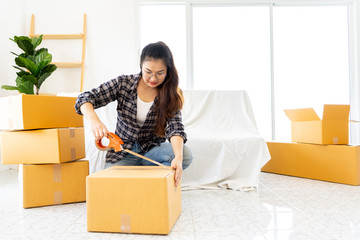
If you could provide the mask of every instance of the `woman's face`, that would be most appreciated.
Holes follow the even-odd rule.
[[[148,59],[148,60],[144,60],[142,67],[142,77],[144,82],[147,86],[151,88],[155,88],[163,83],[165,79],[167,72],[167,68],[162,59]]]

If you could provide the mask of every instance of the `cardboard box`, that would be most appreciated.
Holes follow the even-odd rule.
[[[312,108],[284,110],[286,114],[291,121],[291,141],[303,143],[326,144],[348,144],[348,126],[350,106],[348,105],[324,105],[323,116],[322,121]]]
[[[2,164],[33,164],[56,163],[60,163],[67,162],[83,158],[85,157],[85,147],[84,130],[83,126],[78,128],[70,128],[50,129],[34,130],[20,131],[0,132],[0,138],[1,156]]]
[[[0,98],[0,110],[1,114],[0,119],[0,130],[21,130],[30,129],[53,128],[79,127],[83,127],[83,120],[82,116],[76,113],[74,107],[76,99],[75,97],[64,97],[40,95],[33,95],[19,94],[19,95]]]
[[[86,200],[86,177],[89,173],[89,162],[86,160],[78,160],[80,161],[58,164],[21,165],[19,169],[19,179],[20,189],[22,189],[23,199],[23,207],[26,208],[67,203],[82,202]]]
[[[267,144],[271,155],[271,159],[262,169],[263,172],[268,172],[307,178],[327,181],[353,185],[360,185],[360,146],[336,145],[324,145],[308,144],[292,143],[268,142]]]
[[[87,231],[106,232],[141,233],[148,234],[168,234],[171,230],[181,212],[181,186],[174,187],[174,171],[159,167],[145,166],[117,166],[88,175],[86,182],[87,206]]]

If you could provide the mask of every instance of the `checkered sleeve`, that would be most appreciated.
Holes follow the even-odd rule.
[[[187,136],[184,130],[184,126],[182,122],[182,116],[181,111],[177,111],[172,118],[168,119],[167,124],[165,131],[165,136],[168,141],[170,141],[170,138],[175,135],[180,136],[184,139],[184,143],[186,143],[187,139]]]
[[[116,78],[116,79],[111,80],[102,84],[97,88],[92,89],[91,91],[87,91],[80,94],[76,100],[75,109],[78,114],[82,115],[81,111],[80,110],[81,105],[87,102],[91,103],[94,107],[94,109],[96,109],[106,105],[111,102],[117,100],[118,96],[118,93],[120,89],[119,82],[121,80],[120,78]]]

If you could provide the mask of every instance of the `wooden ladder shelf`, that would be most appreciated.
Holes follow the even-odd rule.
[[[84,77],[85,59],[86,37],[86,31],[87,25],[86,18],[86,14],[84,14],[83,25],[83,33],[77,34],[43,34],[43,39],[53,40],[54,39],[58,40],[75,39],[82,39],[82,58],[80,62],[52,62],[52,64],[54,64],[59,68],[81,68],[81,72],[80,89],[81,93],[83,91],[84,83]],[[31,19],[30,31],[29,35],[31,38],[34,37],[39,37],[40,35],[41,34],[36,34],[34,33],[35,29],[35,18],[34,14],[32,14]]]

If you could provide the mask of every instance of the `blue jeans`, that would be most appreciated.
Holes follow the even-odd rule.
[[[152,148],[146,153],[142,152],[138,143],[134,144],[131,150],[135,152],[160,163],[164,165],[171,166],[171,161],[175,158],[172,148],[171,143],[167,142],[163,142],[160,146],[156,146]],[[157,165],[146,160],[133,155],[129,153],[126,153],[125,157],[121,160],[113,164],[109,162],[105,163],[104,169],[114,166],[155,166]],[[186,169],[191,163],[193,159],[191,150],[184,144],[183,153],[183,169]]]

